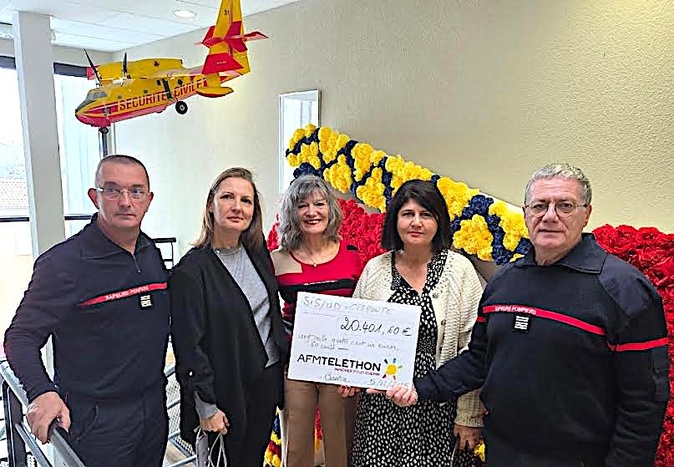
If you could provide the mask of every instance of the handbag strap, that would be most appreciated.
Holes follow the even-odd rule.
[[[212,445],[209,448],[209,459],[213,459],[212,454],[217,451],[217,455],[215,465],[214,467],[227,467],[227,461],[225,453],[224,435],[221,433],[219,433]]]

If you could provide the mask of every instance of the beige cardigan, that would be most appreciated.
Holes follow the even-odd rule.
[[[482,285],[474,268],[468,258],[449,250],[443,273],[431,295],[431,299],[438,327],[438,344],[436,354],[436,368],[453,358],[467,348],[471,336],[472,328],[477,318],[477,312],[482,292]],[[391,251],[370,259],[365,267],[352,297],[378,301],[387,301],[392,294]],[[484,408],[479,399],[479,390],[474,390],[460,397],[457,402],[456,424],[472,427],[481,427]]]

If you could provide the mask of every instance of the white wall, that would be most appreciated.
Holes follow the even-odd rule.
[[[213,177],[227,166],[242,165],[255,169],[267,208],[267,226],[271,223],[278,191],[278,93],[315,88],[322,89],[322,122],[386,152],[403,154],[406,158],[516,204],[521,204],[523,186],[531,172],[545,163],[561,160],[581,166],[593,182],[595,194],[592,228],[605,223],[655,227],[674,232],[670,201],[674,191],[674,169],[670,161],[674,152],[674,3],[664,0],[637,2],[630,0],[557,0],[492,2],[432,0],[306,0],[246,18],[247,30],[260,29],[271,39],[250,44],[251,74],[232,81],[235,93],[223,99],[209,100],[197,97],[188,101],[191,110],[182,118],[169,108],[164,114],[144,117],[117,125],[118,151],[134,154],[147,161],[157,196],[145,226],[152,235],[177,235],[182,251],[196,234],[206,192]],[[202,62],[206,49],[192,45],[204,35],[198,32],[131,50],[130,59],[156,55],[184,57],[188,66]]]

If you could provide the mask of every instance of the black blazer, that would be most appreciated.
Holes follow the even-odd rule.
[[[181,390],[180,425],[181,437],[192,444],[195,439],[195,428],[199,426],[199,418],[195,408],[194,396],[195,390],[204,402],[216,404],[226,414],[231,425],[228,436],[228,444],[243,442],[243,434],[247,423],[245,410],[247,389],[255,382],[265,368],[267,356],[253,317],[247,298],[211,248],[205,247],[191,249],[175,267],[169,286],[172,304],[172,339],[176,360],[176,374]],[[286,361],[287,341],[284,333],[276,282],[269,251],[264,247],[258,251],[246,250],[269,295],[273,339],[281,350],[282,361]],[[268,394],[280,408],[283,404],[283,389],[278,393]]]

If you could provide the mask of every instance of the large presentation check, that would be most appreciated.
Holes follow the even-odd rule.
[[[385,389],[397,384],[408,384],[412,383],[421,307],[301,292],[298,295],[288,375],[290,379],[370,388]]]

